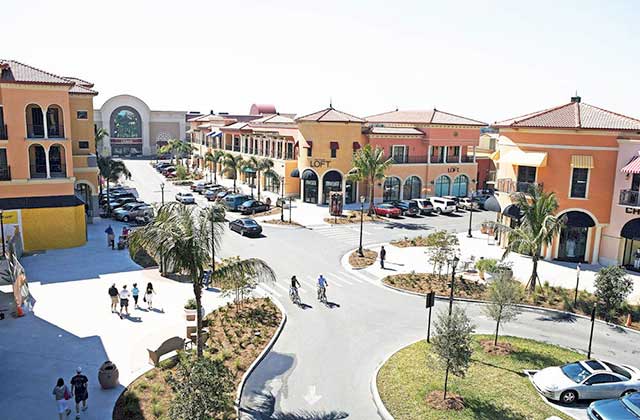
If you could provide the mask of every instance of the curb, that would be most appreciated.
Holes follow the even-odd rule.
[[[282,315],[281,322],[272,338],[259,355],[252,363],[243,375],[237,389],[234,405],[237,418],[239,418],[240,412],[239,413],[240,408],[241,398],[244,388],[249,377],[253,372],[257,366],[266,356],[270,351],[279,337],[283,329],[287,319],[286,311],[282,303],[273,296],[269,295],[269,299],[278,307]]]

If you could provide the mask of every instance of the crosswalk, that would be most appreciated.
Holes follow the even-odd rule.
[[[339,289],[347,287],[368,284],[379,286],[380,281],[364,272],[357,271],[351,272],[335,272],[323,273],[330,287],[335,287]],[[276,282],[260,283],[257,288],[262,291],[279,298],[288,297],[290,281],[289,279],[278,279]],[[296,276],[301,285],[298,291],[302,296],[311,293],[315,294],[317,285],[317,276],[305,275]]]
[[[360,231],[359,226],[334,226],[324,224],[326,225],[321,225],[309,226],[312,230],[321,235],[330,239],[342,242],[351,242],[358,243]],[[363,236],[367,236],[372,234],[363,229]]]

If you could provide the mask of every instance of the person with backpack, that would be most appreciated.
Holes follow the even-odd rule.
[[[71,398],[71,394],[68,388],[65,384],[63,378],[59,378],[54,388],[52,393],[55,397],[56,402],[57,406],[57,411],[59,415],[59,420],[64,420],[65,417],[70,415],[71,411],[68,407],[67,401]]]
[[[117,308],[119,301],[118,297],[119,293],[114,283],[109,289],[108,291],[111,301],[111,312],[113,313],[117,312]]]
[[[88,387],[88,378],[82,374],[82,368],[78,367],[76,370],[76,375],[72,378],[70,382],[72,387],[71,395],[75,397],[76,411],[76,419],[80,419],[80,403],[82,403],[82,411],[87,411]]]

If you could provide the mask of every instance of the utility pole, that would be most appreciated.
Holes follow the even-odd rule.
[[[360,227],[359,248],[358,253],[359,251],[359,256],[362,257],[364,256],[363,251],[363,243],[362,245],[363,237],[363,219],[364,205],[365,197],[361,195],[360,199],[361,207]]]

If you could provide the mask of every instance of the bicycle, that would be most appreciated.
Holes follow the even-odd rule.
[[[326,304],[327,302],[326,291],[326,287],[320,287],[319,285],[317,294],[318,296],[318,300],[321,302]]]
[[[297,288],[293,287],[291,287],[289,293],[290,298],[292,302],[293,303],[300,306],[301,302]]]

